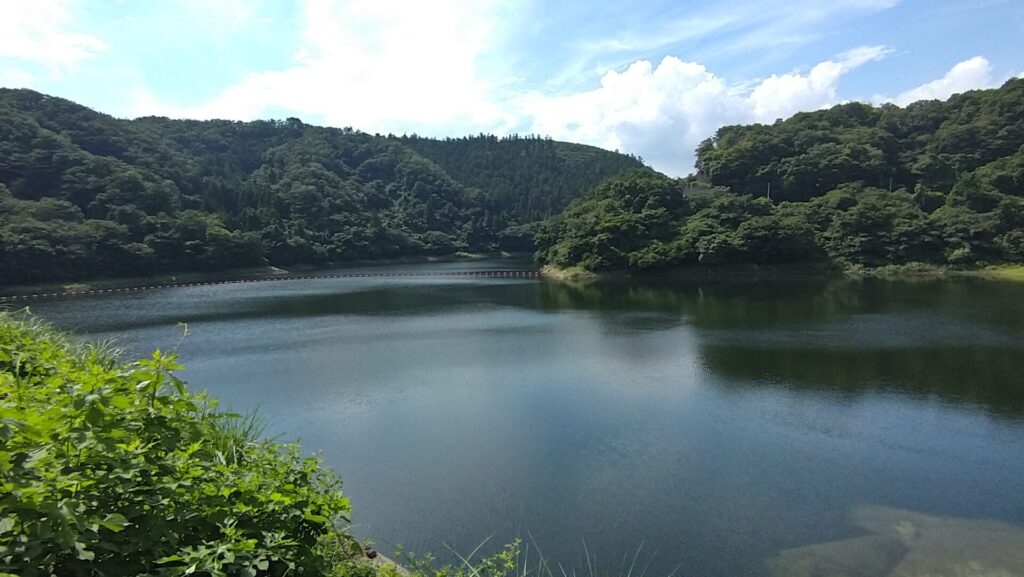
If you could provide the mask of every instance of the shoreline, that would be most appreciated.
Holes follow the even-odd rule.
[[[964,269],[916,263],[905,265],[890,265],[872,268],[856,267],[838,268],[827,265],[797,265],[777,266],[739,265],[716,267],[689,266],[648,271],[630,271],[622,269],[602,271],[591,271],[578,267],[560,267],[545,264],[539,271],[542,277],[558,282],[587,283],[603,280],[675,278],[689,279],[706,278],[735,278],[744,277],[757,278],[787,276],[832,276],[854,279],[913,280],[933,280],[959,278],[969,278],[1016,282],[1024,282],[1024,264],[993,265],[980,268]]]
[[[555,281],[586,283],[604,280],[677,278],[682,279],[730,278],[756,278],[780,276],[823,276],[841,274],[838,269],[820,265],[790,265],[773,267],[754,265],[727,265],[711,267],[693,266],[684,266],[645,271],[632,271],[623,269],[591,271],[578,267],[559,267],[552,265],[545,265],[540,270],[542,276]]]
[[[647,271],[611,270],[591,271],[578,267],[561,267],[545,265],[538,270],[540,277],[557,282],[584,284],[604,280],[675,278],[688,279],[711,278],[760,278],[786,276],[833,276],[851,279],[928,280],[967,278],[1013,282],[1024,282],[1024,264],[993,265],[975,269],[961,269],[944,266],[911,263],[906,265],[889,265],[875,268],[853,267],[842,269],[826,265],[790,265],[780,266],[734,265],[711,267],[688,266]],[[496,259],[512,258],[523,254],[497,253],[457,253],[448,255],[404,257],[388,259],[347,261],[317,265],[297,265],[285,269],[271,265],[209,272],[190,271],[138,277],[119,277],[0,287],[0,302],[39,296],[70,296],[80,294],[139,290],[165,286],[179,286],[299,278],[319,272],[371,266],[406,264],[466,262],[491,258]]]

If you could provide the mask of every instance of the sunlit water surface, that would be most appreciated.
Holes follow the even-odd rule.
[[[914,547],[929,519],[972,518],[1007,529],[984,542],[1024,543],[1014,531],[1024,520],[1024,285],[970,280],[906,282],[793,279],[620,281],[577,287],[530,279],[451,277],[310,280],[201,287],[37,303],[31,309],[54,323],[97,339],[115,338],[134,355],[176,347],[188,367],[182,376],[238,411],[259,407],[272,433],[300,441],[341,473],[354,506],[355,532],[389,551],[397,543],[412,551],[470,550],[490,535],[494,544],[532,535],[550,562],[585,569],[584,542],[600,568],[616,569],[643,544],[638,566],[648,565],[647,575],[733,576],[781,572],[805,575],[834,549],[850,560],[878,556],[876,574],[888,574]],[[523,268],[522,262],[507,261],[410,265],[372,270]],[[904,528],[883,544],[887,524]],[[950,521],[953,540],[970,530]],[[885,521],[862,521],[867,510]]]

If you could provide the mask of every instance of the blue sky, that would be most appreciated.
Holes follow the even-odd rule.
[[[473,133],[537,133],[641,155],[654,167],[676,176],[692,171],[694,147],[723,124],[767,121],[849,100],[906,103],[999,84],[1024,72],[1024,3],[1017,0],[721,0],[709,1],[367,0],[0,0],[0,86],[30,88],[71,99],[116,116],[164,115],[175,117],[240,119],[298,117],[309,123],[353,127],[369,132],[454,136]]]

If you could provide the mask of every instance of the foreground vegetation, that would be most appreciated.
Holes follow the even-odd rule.
[[[149,359],[123,364],[109,347],[76,344],[30,319],[0,318],[0,570],[28,577],[35,575],[150,575],[194,573],[212,575],[316,575],[331,570],[320,541],[328,537],[354,544],[339,529],[349,513],[349,502],[341,493],[339,480],[315,459],[302,456],[298,447],[259,439],[253,422],[217,412],[207,396],[190,392],[173,374],[180,368],[174,355],[155,352]]]
[[[439,140],[366,134],[355,130],[315,127],[297,120],[248,122],[171,120],[166,118],[116,119],[65,100],[26,90],[0,89],[0,285],[274,265],[281,266],[460,252],[531,251],[536,224],[608,177],[643,166],[636,158],[591,147],[532,137],[478,137]]]
[[[773,125],[728,126],[698,148],[699,177],[675,180],[647,170],[612,179],[543,224],[536,236],[540,263],[589,270],[648,270],[690,266],[817,264],[844,269],[870,269],[889,266],[980,268],[994,263],[1024,263],[1024,79],[1013,79],[999,89],[966,93],[944,101],[919,102],[903,108],[852,103],[817,112],[803,113]]]

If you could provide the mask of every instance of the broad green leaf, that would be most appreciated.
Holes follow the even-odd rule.
[[[95,553],[86,549],[86,544],[77,541],[74,545],[76,550],[78,559],[83,560],[91,561],[95,559]]]
[[[118,533],[131,524],[123,515],[116,513],[106,516],[100,523],[100,525],[107,529]]]
[[[15,519],[10,517],[0,519],[0,533],[5,533],[10,532],[14,528],[15,524]]]
[[[307,510],[304,514],[304,519],[317,523],[326,523],[330,520],[328,518],[323,516],[311,513]]]

